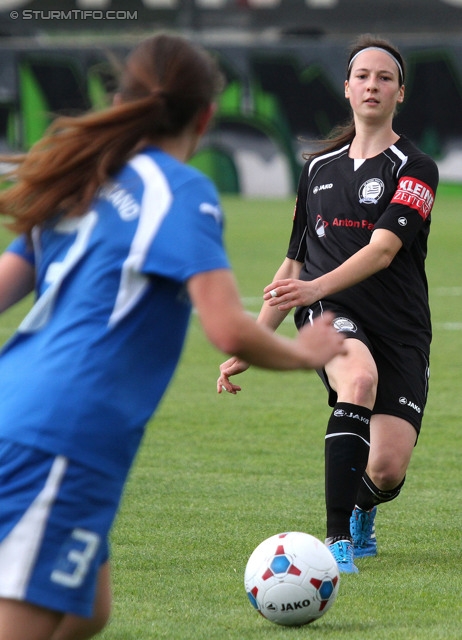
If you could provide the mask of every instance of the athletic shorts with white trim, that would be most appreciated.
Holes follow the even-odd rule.
[[[296,321],[298,329],[326,311],[331,311],[335,314],[334,327],[348,338],[355,338],[363,342],[371,352],[378,370],[378,385],[373,414],[393,415],[409,422],[419,435],[428,393],[429,371],[429,361],[427,355],[419,348],[394,341],[365,331],[360,323],[351,312],[339,306],[324,302],[315,304],[311,309],[307,307],[297,310]],[[337,395],[330,385],[324,369],[317,371],[328,392],[328,405],[333,407],[337,400]]]
[[[103,474],[75,463],[61,456],[56,456],[18,444],[0,440],[0,597],[21,600],[53,610],[88,617],[92,614],[98,570],[108,558],[108,536],[119,505],[123,484]]]

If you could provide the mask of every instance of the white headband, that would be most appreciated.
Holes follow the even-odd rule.
[[[386,49],[376,46],[371,46],[362,49],[355,54],[351,59],[348,65],[348,69],[349,71],[355,59],[361,54],[366,51],[374,50],[383,52],[390,56],[397,66],[399,70],[401,83],[404,81],[404,76],[402,66],[394,55]]]

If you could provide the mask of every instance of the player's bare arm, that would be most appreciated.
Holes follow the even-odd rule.
[[[32,291],[34,287],[34,283],[35,269],[30,263],[15,253],[9,252],[5,252],[0,257],[0,314],[4,311],[19,301]]]
[[[239,374],[247,370],[250,365],[245,361],[235,356],[233,356],[220,365],[220,376],[217,381],[217,389],[218,393],[225,391],[234,394],[241,390],[241,387],[232,383],[228,378]],[[264,300],[257,321],[257,323],[267,327],[274,331],[277,329],[287,315],[289,311],[280,311],[279,309],[270,307]],[[298,278],[303,264],[297,261],[285,258],[275,275],[273,279],[292,278]]]
[[[316,319],[312,325],[307,325],[301,329],[295,341],[296,348],[300,353],[304,353],[310,368],[317,369],[323,367],[335,357],[341,355],[345,355],[346,349],[343,338],[343,334],[335,332],[333,328],[333,314],[327,313],[321,317]],[[229,378],[233,375],[240,373],[244,370],[241,361],[235,359],[231,359],[221,365],[220,370],[220,375],[217,382],[217,390],[220,394],[223,389],[235,395],[242,388],[230,382]],[[333,331],[338,339],[338,342],[333,339]]]
[[[361,249],[337,268],[312,281],[304,281],[292,278],[275,280],[264,288],[264,298],[268,306],[286,312],[297,306],[307,306],[327,296],[348,288],[364,280],[370,276],[388,267],[402,246],[401,240],[393,233],[385,229],[378,229],[373,232],[370,243]]]

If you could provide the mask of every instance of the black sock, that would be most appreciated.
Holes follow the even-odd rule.
[[[405,481],[405,477],[398,486],[393,489],[386,491],[380,490],[372,481],[366,473],[364,473],[362,480],[360,484],[356,500],[356,505],[361,509],[367,511],[379,504],[393,500],[398,496]]]
[[[367,464],[369,452],[369,440],[371,411],[364,407],[348,403],[339,402],[334,406],[327,428],[325,444],[325,469],[327,524],[327,538],[335,538],[350,539],[350,516],[355,505],[358,492]]]

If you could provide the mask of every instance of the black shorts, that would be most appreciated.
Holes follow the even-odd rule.
[[[325,302],[308,307],[298,308],[295,315],[295,321],[298,329],[326,311],[331,311],[335,314],[334,326],[348,338],[356,338],[365,344],[371,352],[378,370],[378,385],[373,414],[391,415],[402,418],[412,424],[419,434],[428,394],[429,368],[429,357],[419,348],[404,344],[364,331],[362,325],[350,312],[339,306]],[[333,407],[337,400],[337,394],[330,386],[325,370],[317,371],[329,394],[328,403]]]

